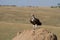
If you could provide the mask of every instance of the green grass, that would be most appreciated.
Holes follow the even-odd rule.
[[[59,35],[60,31],[59,32],[60,28],[59,25],[60,27],[60,9],[58,8],[49,8],[41,7],[43,8],[39,7],[33,7],[35,8],[29,7],[0,7],[0,40],[10,40],[15,36],[17,32],[22,31],[27,29],[31,29],[32,27],[32,25],[30,25],[29,19],[31,16],[31,14],[34,13],[36,17],[40,19],[40,20],[44,26],[41,27],[45,28],[54,33],[58,36],[58,40],[60,40],[60,33]],[[33,12],[33,11],[34,11],[35,12]],[[46,26],[47,25],[49,26]]]

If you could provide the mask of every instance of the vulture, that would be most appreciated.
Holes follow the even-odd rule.
[[[30,19],[30,23],[33,24],[34,31],[39,25],[43,25],[42,24],[39,19],[34,16],[34,13]]]

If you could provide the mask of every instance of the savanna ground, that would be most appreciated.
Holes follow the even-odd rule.
[[[52,32],[56,34],[58,38],[58,40],[60,40],[60,9],[59,8],[55,8],[43,7],[0,7],[0,40],[10,40],[15,36],[17,32],[29,29],[32,29],[32,26],[29,21],[30,18],[32,13],[34,13],[37,18],[39,18],[42,23],[42,26],[41,27],[45,28]]]

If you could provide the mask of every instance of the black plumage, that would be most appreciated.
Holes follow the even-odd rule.
[[[30,22],[34,25],[42,25],[42,24],[38,18],[36,18],[33,14],[32,17],[30,20]]]

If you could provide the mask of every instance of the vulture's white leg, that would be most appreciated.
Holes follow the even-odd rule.
[[[35,35],[35,25],[33,25],[33,35]]]
[[[35,29],[38,27],[36,23],[35,25]]]
[[[36,25],[33,25],[33,29],[35,26]]]
[[[33,29],[35,29],[35,25],[33,25]]]

